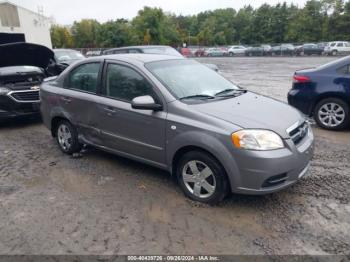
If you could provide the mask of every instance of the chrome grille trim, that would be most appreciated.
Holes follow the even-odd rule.
[[[287,132],[294,143],[295,144],[297,145],[298,144],[308,135],[310,126],[308,125],[310,124],[306,121],[305,121],[301,123],[298,122],[293,125],[289,128],[288,127]]]
[[[36,100],[20,100],[14,97],[13,95],[15,94],[22,93],[26,93],[37,94],[39,98],[39,90],[20,90],[18,91],[12,91],[7,94],[7,96],[11,98],[13,100],[18,103],[35,103],[40,102],[40,99]]]

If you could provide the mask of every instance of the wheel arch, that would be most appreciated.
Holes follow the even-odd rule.
[[[188,145],[180,148],[176,151],[173,157],[172,162],[171,169],[171,173],[174,179],[177,181],[176,170],[177,165],[183,155],[189,152],[198,151],[207,154],[217,161],[218,164],[222,167],[225,172],[224,176],[225,175],[229,183],[228,184],[230,192],[232,191],[231,188],[231,180],[225,167],[222,163],[213,153],[206,149],[202,147],[193,145]]]
[[[57,127],[58,123],[64,120],[69,121],[69,119],[63,116],[56,116],[51,119],[51,133],[52,137],[55,137],[56,136],[55,131]]]
[[[315,110],[317,105],[323,100],[331,98],[334,98],[342,100],[343,102],[348,104],[350,107],[350,105],[349,101],[345,100],[343,95],[338,93],[332,92],[329,92],[322,94],[317,97],[314,102],[311,109],[311,116],[314,116]]]
[[[199,131],[187,131],[189,132],[184,132],[172,138],[167,146],[167,164],[169,172],[171,172],[173,177],[176,172],[176,165],[178,161],[183,154],[193,150],[198,150],[206,153],[214,158],[224,169],[230,185],[230,189],[234,189],[240,182],[239,169],[236,160],[233,156],[232,152],[227,144],[230,140],[225,141],[220,139],[216,136],[212,134],[206,133]]]

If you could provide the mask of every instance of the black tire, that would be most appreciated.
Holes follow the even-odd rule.
[[[176,171],[179,184],[185,195],[192,200],[207,204],[213,205],[217,204],[223,200],[229,191],[229,185],[226,173],[224,169],[220,163],[213,157],[209,154],[201,151],[191,151],[182,156],[178,163],[176,167]],[[184,181],[183,176],[183,172],[187,164],[192,161],[196,161],[200,162],[197,166],[199,171],[202,163],[209,167],[212,172],[213,177],[208,177],[209,180],[215,178],[215,189],[211,195],[205,198],[196,196],[194,193],[189,190]],[[201,192],[205,191],[205,189],[201,187]],[[193,181],[193,190],[196,184]],[[202,171],[205,169],[203,167]]]
[[[234,55],[233,51],[232,53],[231,51],[229,54],[230,57],[233,57]]]
[[[314,113],[314,117],[317,124],[321,127],[328,130],[341,130],[345,128],[349,125],[350,119],[349,110],[349,106],[347,103],[340,99],[336,98],[328,98],[321,100],[315,107]],[[345,117],[341,124],[334,126],[329,126],[325,125],[319,115],[319,113],[322,107],[331,103],[335,104],[343,108],[345,115]]]
[[[334,50],[331,52],[332,56],[336,56],[338,53],[338,51],[336,50]]]
[[[57,124],[55,132],[55,135],[57,143],[62,152],[69,155],[75,153],[80,152],[81,148],[82,148],[82,144],[80,144],[78,137],[78,133],[76,129],[70,122],[66,120],[62,120]],[[59,132],[60,128],[66,129],[67,128],[68,129],[70,134],[71,134],[71,138],[67,140],[69,140],[69,146],[64,147],[60,141],[61,137],[60,138]]]

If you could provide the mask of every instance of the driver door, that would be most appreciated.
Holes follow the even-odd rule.
[[[165,166],[165,141],[166,111],[137,110],[132,108],[131,103],[134,97],[149,95],[153,97],[157,103],[166,104],[161,99],[160,95],[155,92],[155,89],[148,79],[138,70],[125,64],[107,61],[103,75],[103,87],[101,95],[98,99],[96,115],[94,121],[101,133],[103,145],[113,150],[154,164],[160,166]]]

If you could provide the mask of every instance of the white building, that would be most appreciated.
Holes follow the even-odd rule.
[[[52,48],[50,33],[51,20],[39,13],[34,12],[25,8],[18,6],[8,1],[0,1],[0,43],[24,41],[30,43],[34,43],[46,46]]]

